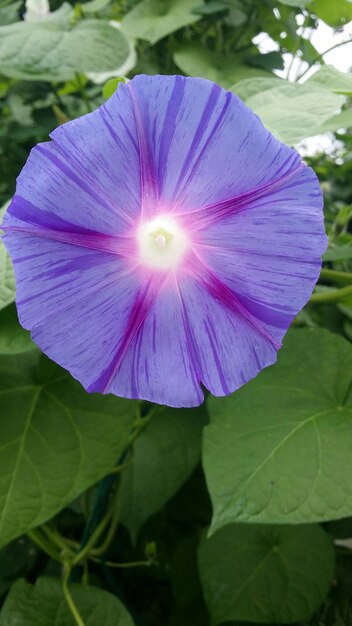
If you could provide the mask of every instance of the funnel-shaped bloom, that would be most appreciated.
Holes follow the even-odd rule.
[[[112,393],[129,398],[142,398],[173,406],[195,406],[203,401],[202,384],[217,396],[230,393],[256,375],[264,367],[274,362],[283,336],[294,316],[309,298],[320,271],[321,257],[326,245],[322,212],[322,197],[315,174],[302,163],[297,153],[271,136],[257,117],[233,94],[206,80],[176,76],[139,76],[119,88],[109,101],[92,113],[61,126],[52,133],[52,141],[35,146],[19,178],[16,194],[4,220],[4,242],[13,260],[17,281],[17,303],[21,322],[44,352],[65,368],[91,392]]]

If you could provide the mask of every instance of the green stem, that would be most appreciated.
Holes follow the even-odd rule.
[[[156,413],[163,411],[167,407],[163,406],[155,406],[147,415],[146,417],[137,417],[135,424],[135,428],[127,442],[126,449],[130,448],[134,442],[138,437],[142,431],[146,428]]]
[[[313,60],[303,72],[297,77],[296,81],[299,81],[309,70],[313,65],[319,61],[329,52],[341,46],[352,42],[352,38],[350,38],[345,41],[335,44],[327,49],[322,53],[316,56]]]
[[[157,563],[152,561],[139,561],[123,563],[117,563],[109,561],[104,561],[100,559],[93,556],[92,557],[91,555],[90,560],[94,561],[94,562],[103,564],[111,568],[116,568],[121,569],[126,568],[145,567],[149,567],[153,565],[157,565]]]
[[[343,281],[352,282],[352,273],[345,272],[322,268],[320,275],[321,278],[325,278],[330,280],[339,280]]]
[[[85,546],[76,556],[73,560],[72,563],[73,566],[78,565],[88,555],[95,545],[104,531],[110,521],[113,513],[113,509],[109,509],[109,510],[105,516],[92,534],[89,540]]]
[[[343,288],[321,293],[316,293],[311,296],[310,301],[312,303],[326,303],[336,301],[352,295],[352,286],[348,286]]]
[[[115,497],[113,498],[111,522],[105,539],[101,545],[95,549],[91,549],[90,554],[97,556],[99,556],[105,553],[109,547],[115,535],[117,528],[119,520],[119,509],[117,496],[118,490],[116,490]]]
[[[85,89],[86,85],[82,82],[80,74],[76,73],[76,80],[78,87],[79,92],[84,103],[86,108],[87,112],[88,113],[92,112],[92,109],[90,101],[88,97]]]
[[[75,553],[70,546],[69,542],[63,537],[55,530],[50,528],[44,523],[41,527],[42,531],[46,534],[49,540],[63,551],[63,552],[72,557],[76,554]]]
[[[68,563],[64,563],[64,575],[62,583],[63,592],[68,606],[75,621],[78,626],[85,626],[85,625],[81,617],[73,599],[69,589],[68,582],[70,575],[71,571],[71,567]]]
[[[47,540],[38,529],[35,529],[27,531],[27,535],[33,543],[34,543],[43,551],[49,556],[54,559],[62,563],[63,561],[62,557],[56,550],[54,546],[49,542]]]
[[[131,449],[131,451],[127,460],[119,465],[117,465],[110,470],[106,475],[118,475],[126,469],[130,464],[132,460],[133,456],[133,449]]]

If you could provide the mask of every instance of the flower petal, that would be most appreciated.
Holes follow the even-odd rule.
[[[239,298],[248,311],[264,324],[279,342],[295,316],[309,299],[321,269],[321,257],[327,245],[322,209],[322,196],[317,178],[311,169],[304,166],[283,186],[274,188],[261,197],[249,201],[231,215],[209,224],[197,234],[198,251],[213,270]]]
[[[257,375],[260,370],[276,361],[277,347],[268,334],[252,323],[248,317],[220,292],[216,294],[215,290],[210,291],[209,287],[206,282],[189,277],[180,282],[180,291],[184,308],[186,312],[194,349],[199,379],[211,393],[217,396],[221,396],[231,393]]]
[[[188,407],[200,405],[204,398],[200,383],[189,334],[190,330],[185,323],[180,297],[173,280],[169,280],[165,283],[139,331],[120,364],[119,370],[115,372],[115,376],[110,383],[110,392],[132,398],[141,398],[174,407]]]
[[[29,222],[39,227],[66,228],[79,227],[113,235],[120,234],[131,228],[140,211],[140,169],[136,128],[129,93],[120,89],[109,101],[95,112],[61,126],[52,133],[53,141],[40,144],[32,150],[28,160],[17,181],[16,202],[11,204],[4,220],[4,227],[11,221],[11,227]]]
[[[160,191],[160,204],[164,203],[166,209],[172,206],[182,210],[192,211],[213,203],[227,200],[254,189],[283,176],[301,161],[296,152],[273,137],[265,128],[257,116],[235,95],[206,80],[179,76],[163,76],[155,77],[137,76],[126,86],[133,91],[141,113],[141,120],[151,152],[150,156]]]
[[[326,245],[322,213],[322,196],[314,173],[302,164],[298,153],[277,141],[235,95],[203,79],[141,76],[120,87],[111,99],[95,112],[58,128],[52,135],[53,141],[35,147],[18,181],[17,191],[4,220],[4,241],[14,263],[17,282],[17,300],[20,320],[46,354],[70,371],[90,392],[113,393],[126,397],[141,398],[172,406],[196,406],[203,401],[202,383],[215,395],[229,394],[276,360],[276,353],[289,323],[309,298],[320,270],[321,257]],[[176,244],[179,231],[184,247],[175,265],[167,266],[161,245],[159,264],[147,264],[141,252],[141,238],[152,236]],[[155,217],[171,229],[170,233],[154,233]],[[175,212],[175,219],[164,214]]]
[[[86,387],[99,377],[107,362],[113,358],[125,333],[126,323],[134,300],[141,286],[139,277],[120,258],[113,254],[74,246],[19,232],[7,232],[4,238],[14,264],[18,296],[17,303],[20,321],[25,328],[31,330],[33,339],[48,356],[65,368]]]

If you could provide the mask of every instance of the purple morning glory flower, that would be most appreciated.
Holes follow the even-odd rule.
[[[35,146],[19,178],[15,195],[4,219],[4,242],[12,258],[17,280],[17,303],[21,324],[28,329],[44,353],[70,371],[90,392],[111,393],[130,398],[141,398],[178,407],[199,405],[203,399],[202,384],[216,396],[229,394],[274,362],[281,341],[294,316],[308,300],[320,272],[322,254],[326,246],[320,188],[314,172],[303,164],[295,151],[275,139],[260,121],[235,95],[206,80],[176,76],[137,76],[94,112],[61,126],[52,133],[52,141]]]

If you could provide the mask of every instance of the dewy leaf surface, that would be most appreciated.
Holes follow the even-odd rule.
[[[252,622],[284,624],[308,619],[324,600],[333,581],[334,555],[331,543],[325,532],[318,525],[298,526],[251,526],[239,524],[227,526],[209,539],[204,538],[199,548],[199,569],[206,602],[211,615],[213,625],[234,620],[243,620]]]
[[[162,507],[175,493],[189,476],[200,459],[202,430],[206,420],[206,413],[203,407],[196,409],[182,409],[175,410],[166,408],[154,417],[150,425],[139,437],[136,441],[132,461],[121,477],[120,497],[121,515],[121,520],[130,530],[134,539],[145,521]]]
[[[101,478],[117,461],[125,445],[133,423],[137,403],[111,396],[90,395],[63,370],[49,361],[35,350],[16,355],[0,356],[0,404],[1,416],[0,451],[0,545],[4,545],[12,539],[50,518],[84,490]]]
[[[289,331],[279,355],[278,363],[266,369],[255,379],[231,396],[224,398],[209,397],[208,407],[211,423],[205,428],[203,462],[214,511],[212,525],[213,531],[234,521],[264,523],[300,523],[336,519],[352,514],[352,375],[352,349],[350,343],[343,338],[321,329]]]
[[[0,28],[0,61],[1,71],[4,75],[12,78],[30,80],[61,81],[70,80],[78,73],[109,71],[123,65],[129,54],[129,47],[127,39],[121,30],[112,27],[107,21],[94,19],[83,20],[72,26],[67,15],[65,19],[55,19],[51,18],[36,22],[23,21]]]
[[[34,587],[23,580],[18,580],[13,586],[0,613],[0,626],[75,626],[76,622],[71,614],[63,594],[61,581],[53,578],[39,578]],[[85,626],[133,626],[134,622],[126,609],[117,597],[101,589],[94,587],[74,584],[70,586],[70,591],[81,616],[84,621]]]

